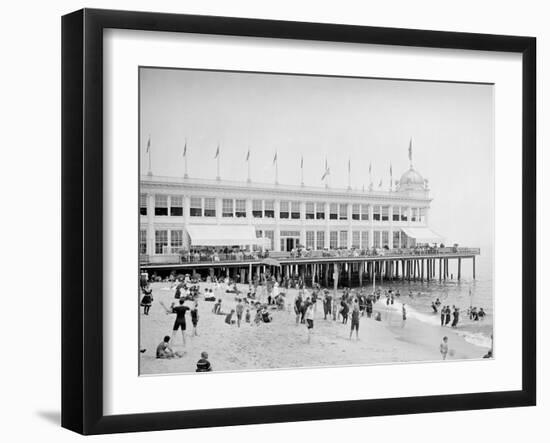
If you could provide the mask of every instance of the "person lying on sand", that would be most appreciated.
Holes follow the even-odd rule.
[[[169,336],[165,336],[162,342],[157,346],[156,353],[156,358],[162,359],[181,358],[182,354],[178,352],[174,352],[169,346],[170,338]]]

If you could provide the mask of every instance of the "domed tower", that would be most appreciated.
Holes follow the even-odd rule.
[[[425,180],[411,165],[409,170],[402,174],[399,183],[399,191],[414,191],[425,190]]]
[[[429,191],[428,186],[428,180],[424,179],[420,173],[413,168],[412,159],[412,137],[409,146],[409,156],[410,166],[408,170],[403,173],[400,179],[397,183],[399,192],[418,192],[427,193]]]

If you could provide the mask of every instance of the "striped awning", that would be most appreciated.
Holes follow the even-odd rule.
[[[255,227],[247,225],[191,225],[186,228],[191,240],[191,245],[196,246],[235,246],[264,245],[264,239],[256,237]]]
[[[427,227],[407,227],[405,228],[401,228],[408,238],[409,237],[415,239],[417,243],[427,243],[429,244],[434,243],[438,243],[443,242],[444,238]]]

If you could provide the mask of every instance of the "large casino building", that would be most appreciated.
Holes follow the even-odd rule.
[[[290,251],[300,245],[312,250],[337,249],[404,248],[422,244],[434,244],[442,241],[441,237],[429,229],[429,210],[431,200],[427,181],[412,166],[387,190],[374,190],[371,185],[368,190],[340,189],[329,187],[294,186],[279,184],[165,177],[149,175],[141,176],[139,202],[140,222],[139,245],[141,261],[147,263],[177,263],[182,252],[207,248],[240,247],[246,249],[265,249],[278,252]]]

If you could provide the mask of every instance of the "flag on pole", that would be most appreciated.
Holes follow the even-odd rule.
[[[412,138],[411,136],[408,150],[408,154],[409,160],[411,163],[412,165]]]
[[[146,149],[146,152],[149,152],[151,145],[151,137],[149,136]]]
[[[392,164],[390,161],[390,176],[391,178],[393,174],[392,173]]]
[[[250,158],[250,149],[249,147],[246,157],[246,161],[248,162]]]
[[[369,174],[371,174],[372,170],[372,163],[369,163]]]
[[[383,184],[383,180],[381,179],[379,183],[379,188],[381,188]]]
[[[220,151],[220,147],[218,143],[217,149],[215,154],[214,159],[217,159],[219,157]]]
[[[301,167],[300,165],[301,169],[303,169],[304,163],[303,154],[301,157]]]
[[[273,159],[273,164],[274,166],[277,162],[277,150],[276,152]]]
[[[351,171],[351,159],[348,159],[348,173],[352,172]]]
[[[325,163],[325,170],[323,175],[321,179],[322,180],[324,180],[330,173],[330,169],[328,165],[328,161],[326,158]]]
[[[183,153],[183,157],[186,157],[187,153],[187,140],[185,140],[185,143]]]

